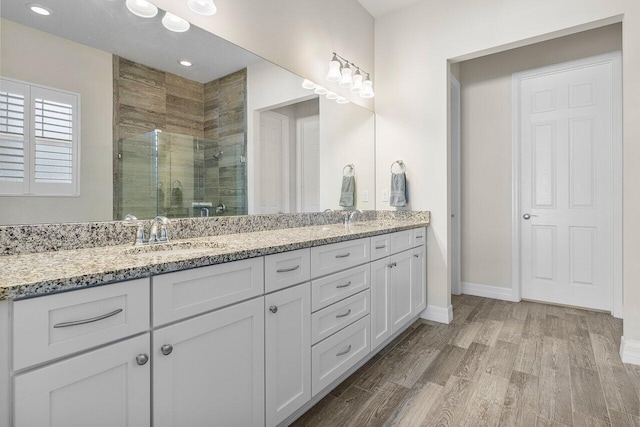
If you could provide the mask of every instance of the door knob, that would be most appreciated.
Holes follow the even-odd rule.
[[[136,356],[136,361],[138,365],[144,365],[148,362],[149,358],[150,357],[146,354],[140,354]]]
[[[172,345],[168,344],[166,344],[161,347],[161,351],[163,355],[168,355],[172,353],[173,349]]]
[[[532,217],[536,217],[539,215],[528,214],[530,213],[525,213],[523,216],[524,221],[525,220],[529,220]]]

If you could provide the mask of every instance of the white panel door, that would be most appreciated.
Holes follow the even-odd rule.
[[[612,191],[613,103],[612,96],[613,69],[609,62],[586,66],[567,68],[521,80],[520,87],[520,163],[521,177],[520,200],[522,298],[606,310],[612,309]]]
[[[153,332],[154,336],[153,409],[155,426],[264,426],[264,298],[261,297],[172,325]]]
[[[15,377],[15,427],[48,426],[70,427],[101,426],[150,426],[150,368],[149,353],[150,339],[149,334],[145,334],[38,369]]]
[[[288,118],[280,114],[269,112],[263,112],[260,117],[260,175],[258,184],[260,188],[259,197],[259,213],[269,214],[286,212],[288,208],[288,181],[284,178],[288,173],[289,164],[287,160],[288,152],[284,150],[288,144]]]
[[[412,317],[412,282],[411,278],[412,272],[412,264],[413,251],[409,250],[390,257],[391,293],[391,300],[392,333],[394,333],[402,328]]]
[[[306,283],[265,296],[266,319],[265,324],[266,402],[266,426],[275,426],[292,414],[311,398],[311,298],[310,283]]]
[[[384,342],[392,333],[391,308],[391,263],[390,258],[385,258],[371,263],[371,348],[374,349]]]
[[[316,212],[320,211],[320,144],[319,115],[302,118],[298,120],[298,142],[297,146],[298,152],[298,210],[300,212]]]

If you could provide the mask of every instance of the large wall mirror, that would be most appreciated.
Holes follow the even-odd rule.
[[[154,18],[143,18],[128,11],[124,0],[42,0],[45,15],[33,11],[29,0],[4,1],[1,9],[0,108],[0,225],[120,220],[130,213],[141,219],[162,215],[173,218],[271,213],[315,212],[330,209],[375,209],[374,113],[352,103],[342,104],[304,88],[302,78],[206,31],[192,25],[184,32],[169,31],[165,26],[184,31],[183,23],[160,10]]]

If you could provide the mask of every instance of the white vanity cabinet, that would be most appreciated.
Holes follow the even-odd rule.
[[[270,294],[265,297],[265,336],[266,396],[266,426],[275,426],[284,420],[311,399],[311,299],[310,282]]]
[[[391,294],[391,271],[389,257],[376,261],[371,264],[371,345],[372,349],[376,348],[390,337],[392,333],[391,316],[391,304],[390,300]]]
[[[77,426],[150,426],[150,380],[151,364],[149,360],[150,346],[149,333],[142,335],[28,372],[16,375],[14,393],[14,423],[16,427]]]
[[[154,426],[207,425],[234,426],[264,426],[264,298],[261,297],[153,331],[153,402]]]
[[[427,289],[425,285],[427,280],[426,275],[426,246],[422,245],[414,249],[411,258],[411,284],[412,306],[412,315],[416,316],[426,309],[427,305]]]

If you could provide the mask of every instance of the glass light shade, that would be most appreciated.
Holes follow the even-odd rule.
[[[342,97],[338,97],[336,101],[339,104],[345,104],[349,103],[349,100],[345,99],[347,98]]]
[[[190,26],[189,22],[179,17],[168,12],[167,11],[162,19],[162,23],[165,28],[171,31],[176,32],[185,32],[189,30]]]
[[[373,98],[375,95],[372,86],[372,81],[368,79],[363,82],[363,87],[359,95],[363,98]]]
[[[217,8],[213,0],[188,0],[187,3],[188,7],[194,12],[198,14],[208,16],[213,15],[217,12]]]
[[[326,95],[326,99],[331,100],[336,100],[338,97],[338,95],[333,92],[328,92]]]
[[[156,16],[158,12],[158,8],[154,5],[145,0],[126,0],[126,6],[130,12],[138,16],[145,18],[152,18]]]
[[[318,94],[319,95],[326,95],[328,92],[329,91],[325,88],[320,86],[316,86],[315,90],[314,88],[314,93]]]
[[[341,71],[342,63],[336,58],[338,57],[334,54],[333,58],[329,64],[329,70],[326,76],[326,80],[330,82],[338,82],[342,79]]]
[[[310,81],[311,80],[304,79],[302,86],[304,89],[308,89],[311,90],[316,88],[316,84]]]
[[[361,92],[363,85],[363,78],[361,74],[360,75],[360,70],[357,70],[354,76],[353,77],[353,84],[349,91],[352,93],[357,94]]]
[[[339,83],[339,87],[347,88],[351,87],[352,83],[353,83],[352,70],[349,66],[349,64],[347,64],[342,68],[341,75],[341,79]]]

